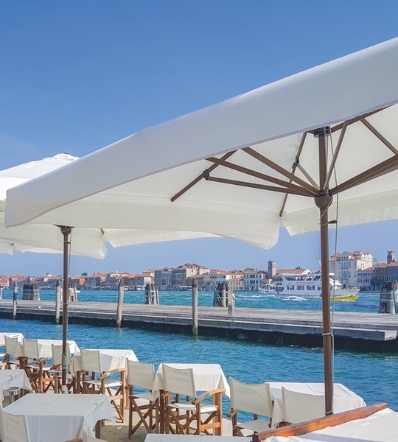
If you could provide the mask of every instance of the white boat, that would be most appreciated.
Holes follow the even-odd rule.
[[[260,293],[291,297],[314,298],[320,297],[322,295],[321,280],[321,273],[308,273],[306,274],[284,274],[280,275],[281,279],[272,283],[266,284],[260,289]],[[333,274],[330,274],[329,279],[331,297],[338,301],[354,301],[357,299],[357,295],[360,289],[358,288],[343,288],[342,284],[337,280],[334,281]]]

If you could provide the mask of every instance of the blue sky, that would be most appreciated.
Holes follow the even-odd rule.
[[[148,0],[137,1],[107,0],[45,1],[1,0],[0,5],[0,169],[65,152],[81,157],[135,132],[234,96],[303,70],[387,40],[397,36],[398,2],[387,0],[340,1],[280,0]],[[319,258],[319,234],[307,234],[292,238],[283,230],[278,245],[267,251],[226,239],[210,239],[146,245],[109,250],[104,261],[71,256],[71,273],[113,270],[139,272],[146,269],[195,262],[211,267],[230,269],[249,267],[265,269],[269,260],[276,260],[279,268],[300,267],[317,268]],[[337,251],[360,250],[370,252],[380,262],[385,261],[387,250],[397,250],[397,222],[338,229]],[[0,273],[20,273],[36,275],[47,272],[62,273],[62,256],[17,253],[13,256],[0,255]],[[335,233],[331,232],[330,254],[335,251]],[[116,158],[113,166],[117,174],[117,164],[124,158]]]

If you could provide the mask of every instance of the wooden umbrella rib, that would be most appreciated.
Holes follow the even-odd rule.
[[[297,152],[296,156],[295,161],[292,166],[292,174],[294,174],[297,167],[313,185],[317,186],[313,179],[306,172],[306,170],[304,174],[300,167],[299,161],[306,137],[308,132],[304,132],[301,137],[299,146]],[[279,214],[280,218],[282,216],[287,201],[288,195],[289,194],[285,194],[281,207]]]
[[[352,188],[374,179],[382,175],[389,173],[398,169],[398,156],[395,157],[386,160],[371,168],[363,172],[330,190],[332,194],[336,194],[341,192]]]
[[[180,191],[171,198],[171,202],[173,202],[179,198],[202,179],[204,178],[203,173],[196,178],[192,181]],[[237,150],[226,153],[222,158],[224,160],[228,159],[231,155],[232,156],[236,151]],[[208,172],[209,173],[219,166],[218,164],[213,164],[213,165],[209,167]]]
[[[377,113],[389,107],[388,105],[387,107],[379,109],[359,116],[354,117],[336,125],[330,128],[332,133],[341,130],[344,124],[349,125],[351,125],[361,120]]]
[[[397,156],[398,152],[396,148],[372,125],[365,119],[360,120],[377,138],[384,144]]]
[[[319,190],[319,187],[315,180],[311,177],[309,173],[299,164],[298,163],[297,167],[300,171],[314,187],[317,190]]]
[[[316,189],[310,184],[301,179],[293,174],[294,173],[289,172],[280,166],[256,151],[250,147],[248,147],[241,149],[245,152],[262,163],[266,165],[279,173],[287,178],[292,182],[294,182],[306,188],[311,191],[316,191]]]
[[[315,191],[310,191],[309,189],[305,189],[285,181],[276,178],[268,175],[263,174],[241,166],[216,158],[212,157],[207,159],[208,160],[224,166],[231,169],[248,175],[256,178],[271,182],[279,186],[291,189],[301,193],[305,191],[313,196],[314,196],[318,193]]]
[[[230,180],[222,178],[214,177],[208,177],[208,181],[226,184],[252,188],[262,190],[291,194],[308,197],[314,197],[302,188],[302,191],[295,189],[278,187],[259,184],[235,180]]]

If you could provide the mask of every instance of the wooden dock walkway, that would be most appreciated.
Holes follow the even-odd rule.
[[[294,345],[314,347],[322,347],[322,317],[320,311],[235,308],[232,316],[228,316],[228,309],[219,307],[198,307],[199,335],[208,335],[280,345]],[[383,352],[388,351],[398,351],[398,316],[388,314],[335,312],[333,316],[335,343],[335,347],[350,350],[373,351]],[[124,304],[122,327],[188,334],[192,334],[192,308],[188,306],[176,306]],[[69,307],[69,322],[95,325],[116,326],[117,303],[96,302],[70,302]],[[17,319],[41,320],[48,322],[55,322],[55,301],[17,301]],[[12,318],[13,304],[11,300],[0,299],[0,318]]]

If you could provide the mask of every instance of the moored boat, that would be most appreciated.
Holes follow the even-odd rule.
[[[318,271],[314,273],[298,274],[283,274],[279,276],[277,281],[265,285],[259,290],[265,294],[271,294],[279,296],[290,297],[316,298],[322,296],[322,280],[321,275]],[[358,296],[359,288],[344,288],[341,283],[333,278],[333,274],[330,274],[329,278],[329,282],[331,298],[336,301],[351,302],[355,301]]]

